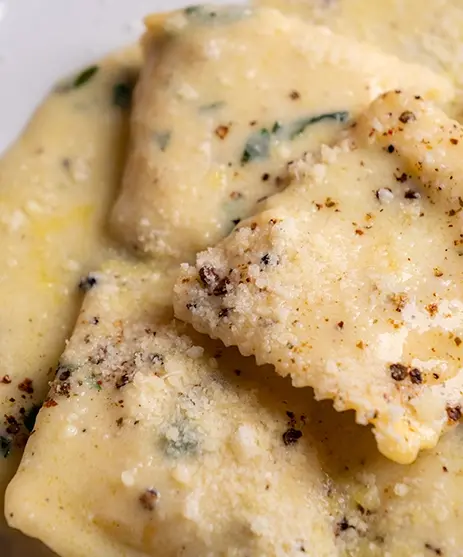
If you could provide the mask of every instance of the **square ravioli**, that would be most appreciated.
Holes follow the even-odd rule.
[[[171,279],[139,266],[112,263],[94,277],[98,280],[88,294],[76,330],[63,357],[50,395],[38,418],[19,470],[6,493],[6,512],[10,525],[40,539],[64,557],[113,557],[206,556],[331,557],[395,557],[451,555],[463,544],[460,511],[463,501],[463,446],[461,429],[455,428],[432,450],[424,452],[411,466],[399,466],[379,454],[368,430],[355,424],[346,413],[336,413],[328,402],[316,402],[310,389],[296,389],[268,368],[257,368],[254,361],[171,320]]]
[[[10,525],[42,540],[62,557],[111,556],[219,556],[242,557],[252,555],[329,557],[336,554],[334,504],[326,501],[326,476],[321,469],[309,432],[307,396],[265,367],[257,372],[254,359],[247,359],[172,320],[171,302],[172,278],[142,266],[114,264],[95,275],[96,283],[87,295],[76,329],[63,355],[48,399],[42,408],[18,472],[6,492],[6,514]]]
[[[255,5],[280,9],[285,13],[296,14],[319,25],[325,25],[333,31],[373,45],[408,62],[422,64],[451,78],[460,91],[463,86],[459,48],[455,46],[463,41],[463,6],[460,0],[405,0],[386,0],[382,1],[354,0],[253,0]],[[456,102],[461,106],[458,97]]]
[[[0,178],[0,506],[3,506],[3,492],[16,469],[36,415],[49,387],[49,383],[67,338],[71,332],[82,301],[82,290],[78,287],[80,279],[114,252],[114,244],[105,232],[106,218],[120,181],[129,115],[112,101],[113,88],[121,84],[131,84],[136,77],[141,65],[141,54],[138,47],[132,47],[99,61],[92,79],[82,88],[69,87],[77,76],[70,76],[52,91],[36,112],[21,137],[7,151],[1,159]],[[16,546],[19,556],[29,554],[19,539],[9,540],[11,534],[0,517],[0,554],[4,550],[9,555]],[[41,550],[37,546],[33,551],[38,555]]]
[[[444,103],[453,99],[453,87],[447,79],[421,66],[407,64],[364,44],[270,9],[243,6],[215,7],[199,6],[162,17],[154,16],[147,19],[148,30],[144,40],[145,62],[135,94],[131,125],[132,140],[121,192],[112,214],[112,229],[119,239],[139,254],[160,258],[192,261],[196,252],[225,237],[238,222],[253,213],[257,202],[283,189],[286,184],[281,173],[286,163],[334,139],[339,131],[380,93],[397,88],[415,88],[423,94]]]
[[[311,155],[288,166],[292,184],[286,191],[268,200],[262,212],[244,222],[217,246],[199,254],[195,265],[184,264],[176,285],[174,301],[176,315],[212,337],[239,348],[244,355],[254,355],[260,364],[273,364],[280,375],[291,376],[294,387],[312,386],[318,399],[333,399],[336,410],[355,410],[358,423],[371,424],[381,453],[398,462],[411,463],[421,449],[435,446],[444,429],[460,420],[463,382],[461,367],[463,344],[462,239],[461,235],[463,135],[461,126],[418,96],[408,96],[397,91],[381,96],[353,126],[348,136],[336,148],[323,147],[316,161]]]

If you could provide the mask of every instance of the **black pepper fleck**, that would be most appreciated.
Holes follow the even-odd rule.
[[[152,353],[148,355],[148,358],[151,363],[158,365],[164,365],[165,359],[164,361],[164,356],[158,353]]]
[[[422,374],[420,370],[416,368],[412,368],[409,373],[410,377],[412,383],[417,384],[421,384],[423,381]]]
[[[227,292],[227,287],[230,283],[230,281],[228,277],[224,277],[224,278],[220,280],[216,287],[214,288],[213,293],[216,296],[222,296],[226,294]]]
[[[429,550],[430,551],[434,552],[435,555],[442,556],[443,554],[442,550],[440,548],[436,547],[429,543],[425,543],[425,548]]]
[[[402,364],[398,363],[397,363],[389,365],[389,369],[391,374],[391,377],[396,381],[402,381],[407,377],[407,373],[408,373],[407,367]]]
[[[349,523],[346,517],[344,517],[337,523],[336,528],[336,535],[349,529],[350,528],[355,529],[355,527]]]
[[[126,373],[124,373],[117,379],[116,384],[116,388],[119,389],[120,389],[126,385],[131,381],[131,377]]]
[[[7,425],[6,430],[7,433],[11,435],[16,435],[14,434],[20,433],[19,432],[21,428],[15,417],[11,415],[10,415],[5,416],[5,421]]]
[[[209,294],[213,294],[217,296],[222,295],[226,293],[226,288],[229,283],[229,279],[226,277],[221,280],[215,269],[209,265],[205,265],[199,269],[199,274],[200,280],[207,289]]]
[[[78,285],[79,289],[83,291],[85,293],[87,292],[94,287],[97,283],[97,278],[92,275],[88,275],[88,276],[81,278]]]
[[[462,415],[461,406],[459,405],[455,405],[457,406],[447,406],[446,409],[447,414],[450,421],[459,421]]]
[[[404,111],[399,117],[400,122],[404,123],[405,124],[411,121],[417,120],[416,119],[416,117],[414,113],[410,111]]]
[[[145,492],[140,495],[139,499],[140,503],[145,510],[152,511],[155,509],[158,502],[160,498],[160,494],[157,489],[151,488],[147,488]]]
[[[295,429],[291,427],[282,436],[284,444],[287,446],[292,445],[297,443],[298,441],[302,436],[302,432],[299,430]]]
[[[18,388],[19,390],[28,394],[32,394],[34,391],[33,385],[33,381],[29,378],[25,378],[22,382],[19,383]]]
[[[260,260],[262,264],[267,265],[270,263],[270,255],[267,253],[261,257],[261,260]]]

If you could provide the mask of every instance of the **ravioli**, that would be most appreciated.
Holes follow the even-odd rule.
[[[366,429],[354,424],[348,415],[335,413],[328,402],[315,402],[310,389],[296,389],[267,367],[256,368],[254,361],[171,320],[171,277],[142,265],[109,263],[97,276],[98,282],[88,293],[74,333],[64,354],[50,396],[39,416],[20,468],[7,493],[6,512],[11,525],[43,540],[63,557],[95,555],[114,556],[226,555],[367,556],[372,557],[422,555],[458,555],[463,539],[459,526],[463,492],[463,446],[460,429],[453,429],[433,451],[424,452],[411,466],[400,466],[381,456]]]
[[[344,510],[336,519],[335,534],[339,555],[350,557],[411,557],[461,556],[462,552],[463,536],[460,526],[463,500],[463,432],[461,427],[454,428],[444,435],[435,448],[421,452],[416,461],[406,466],[392,462],[378,452],[372,437],[367,429],[357,425],[344,413],[334,412],[328,400],[311,405],[312,417],[316,422],[313,442],[318,449],[320,464],[330,479],[330,487],[326,499],[338,502]]]
[[[175,315],[226,344],[238,346],[243,355],[255,355],[259,363],[271,363],[282,376],[290,375],[295,387],[312,386],[318,399],[333,399],[336,410],[355,410],[358,424],[372,424],[379,450],[399,463],[412,463],[420,449],[434,447],[443,431],[461,418],[463,327],[461,214],[463,203],[461,192],[462,127],[418,96],[408,96],[396,91],[382,96],[354,126],[350,136],[334,148],[322,147],[318,163],[310,156],[289,166],[293,184],[283,193],[270,199],[262,211],[241,225],[219,245],[199,254],[195,265],[185,264],[176,286]]]
[[[48,384],[68,336],[71,332],[82,300],[82,289],[78,285],[83,277],[113,253],[114,245],[106,233],[107,214],[115,196],[122,169],[128,129],[128,110],[114,102],[115,87],[130,86],[140,66],[139,48],[135,47],[125,52],[113,55],[95,66],[93,73],[64,80],[50,95],[35,115],[22,136],[2,158],[0,169],[0,354],[0,505],[6,484],[13,475],[38,410],[49,388]],[[11,555],[28,555],[32,552],[17,539],[10,544],[6,530],[0,523],[0,547]],[[82,80],[79,86],[74,85],[78,77]]]
[[[335,503],[326,500],[327,483],[312,445],[306,392],[296,390],[266,367],[256,370],[255,362],[172,321],[171,308],[172,279],[166,274],[130,262],[109,265],[96,275],[98,282],[88,293],[75,330],[58,367],[54,386],[38,417],[36,429],[30,439],[19,470],[7,490],[6,513],[10,525],[42,540],[63,557],[92,555],[117,556],[277,555],[327,557],[335,554]]]
[[[463,6],[459,0],[384,0],[379,2],[363,0],[254,0],[255,5],[278,8],[286,13],[297,14],[319,25],[325,25],[335,32],[375,45],[385,52],[396,55],[404,61],[422,64],[451,78],[460,91],[463,85],[459,47],[463,39]]]
[[[434,447],[441,432],[460,419],[459,348],[462,340],[458,266],[461,201],[458,188],[462,129],[437,108],[413,96],[388,95],[376,102],[347,135],[341,133],[379,92],[408,87],[445,105],[454,98],[450,81],[418,66],[408,65],[360,44],[269,10],[193,7],[169,17],[147,19],[146,63],[136,95],[130,161],[111,225],[118,238],[138,254],[159,259],[152,267],[130,259],[106,237],[106,214],[116,191],[123,156],[130,89],[138,61],[109,62],[78,77],[87,87],[51,102],[36,132],[46,149],[31,154],[35,126],[4,163],[8,173],[21,167],[21,180],[0,218],[8,231],[5,263],[23,267],[5,282],[4,308],[11,308],[4,352],[18,357],[0,385],[7,411],[0,441],[7,476],[11,474],[72,324],[81,299],[77,283],[87,294],[72,337],[60,361],[52,389],[39,415],[19,471],[8,489],[6,511],[10,525],[40,539],[64,557],[190,555],[366,556],[459,555],[463,540],[459,523],[463,503],[461,429],[454,428]],[[177,288],[179,316],[245,351],[273,364],[299,386],[312,385],[311,374],[328,353],[348,358],[314,386],[318,397],[335,398],[336,409],[355,409],[361,423],[372,422],[381,451],[399,462],[410,462],[420,448],[433,446],[405,468],[379,455],[369,433],[326,402],[315,402],[310,388],[295,389],[269,366],[257,367],[254,361],[172,319],[172,293],[176,260],[192,260],[195,251],[217,242],[261,203],[261,212],[183,274]],[[241,262],[248,282],[238,287],[221,272],[228,261]],[[76,190],[66,189],[62,174],[78,187],[90,213],[75,211]],[[286,310],[301,299],[309,305],[292,320]],[[24,350],[24,335],[37,339],[37,351]],[[86,274],[113,255],[125,261],[106,263],[101,272]],[[38,173],[37,201],[26,188]],[[356,304],[366,299],[369,315],[361,315]],[[71,208],[63,226],[54,218]],[[375,353],[367,337],[381,339]],[[310,337],[321,340],[314,348],[304,345]],[[307,259],[286,258],[300,249]],[[20,386],[20,405],[10,402]],[[18,556],[31,551],[14,543]],[[0,531],[0,548],[11,550]],[[290,183],[289,191],[265,201]],[[56,153],[70,152],[56,165]],[[60,123],[54,136],[50,117]],[[61,191],[51,193],[51,177]],[[270,69],[280,63],[278,78]]]
[[[281,173],[285,164],[324,143],[331,142],[342,127],[381,92],[397,88],[415,88],[425,95],[444,103],[453,99],[453,88],[446,79],[420,66],[409,65],[365,45],[268,9],[253,9],[243,6],[189,8],[168,17],[147,18],[148,32],[144,39],[145,62],[137,88],[131,123],[132,141],[121,194],[112,213],[112,228],[118,239],[142,256],[183,261],[192,260],[196,252],[220,240],[241,220],[253,213],[256,203],[283,189],[286,185]]]

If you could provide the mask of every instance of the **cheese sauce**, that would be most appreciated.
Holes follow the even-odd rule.
[[[362,0],[288,2],[278,6],[304,15],[305,22],[271,10],[191,8],[167,18],[149,18],[144,47],[147,59],[135,96],[131,145],[122,191],[110,219],[125,159],[131,91],[141,64],[138,49],[104,61],[63,82],[44,103],[21,138],[0,163],[1,306],[0,365],[0,494],[14,473],[50,381],[54,381],[5,502],[9,525],[43,541],[64,557],[189,555],[368,556],[463,556],[460,511],[463,504],[463,445],[460,428],[455,428],[409,466],[397,465],[379,454],[370,431],[355,424],[350,413],[338,414],[329,403],[315,402],[308,388],[295,389],[269,367],[257,368],[253,360],[204,337],[172,318],[172,262],[194,259],[195,252],[219,241],[242,219],[255,212],[255,203],[285,187],[286,163],[331,141],[379,94],[390,89],[414,87],[455,114],[454,92],[460,88],[458,50],[461,15],[456,1],[408,2],[373,3]],[[0,525],[0,546],[8,557],[49,557],[51,553]],[[125,252],[122,244],[139,256],[157,259],[155,263],[142,263]],[[105,227],[109,220],[118,242],[110,240]],[[313,26],[311,22],[326,24],[337,34]],[[77,326],[60,360],[61,354],[77,318]],[[358,38],[384,49],[357,43]]]
[[[461,70],[462,56],[459,46],[463,40],[463,6],[459,0],[385,0],[379,1],[357,0],[254,0],[255,5],[270,6],[280,9],[284,12],[300,16],[304,19],[321,25],[325,25],[335,32],[375,45],[385,52],[393,54],[405,61],[422,64],[451,78],[460,92],[463,86],[463,78]]]
[[[56,382],[39,416],[36,431],[30,440],[19,471],[8,489],[6,506],[10,524],[44,540],[61,555],[83,557],[90,554],[110,556],[172,556],[226,555],[242,557],[249,555],[330,556],[336,553],[334,529],[337,514],[325,496],[327,491],[326,476],[320,466],[310,431],[316,428],[307,421],[307,394],[293,390],[289,382],[279,379],[270,368],[257,370],[253,361],[172,321],[171,296],[172,278],[143,265],[110,265],[96,275],[97,283],[87,296],[71,340],[60,361]],[[260,373],[265,374],[266,382],[260,383]]]
[[[6,507],[10,524],[45,541],[62,556],[85,557],[90,554],[110,556],[284,556],[396,557],[444,555],[461,555],[463,536],[459,523],[463,494],[463,446],[460,429],[455,428],[432,450],[423,452],[411,466],[401,466],[379,455],[369,430],[355,424],[350,415],[336,412],[329,404],[315,401],[309,389],[295,389],[270,368],[256,368],[254,362],[172,320],[171,284],[174,277],[144,265],[129,263],[108,263],[95,277],[97,282],[87,295],[72,338],[63,355],[52,390],[41,411],[18,472],[8,489]]]
[[[106,233],[106,218],[118,187],[123,163],[128,130],[128,107],[121,94],[121,86],[132,86],[139,70],[140,56],[137,48],[129,52],[111,57],[79,76],[68,78],[58,85],[39,109],[22,136],[3,157],[0,167],[0,231],[2,248],[0,252],[0,352],[0,490],[2,494],[17,465],[22,449],[33,426],[36,414],[47,392],[65,342],[72,331],[87,282],[79,282],[115,250]],[[3,533],[0,529],[0,546],[9,547]]]
[[[136,92],[136,104],[132,120],[133,139],[121,193],[112,215],[112,225],[121,241],[140,254],[183,261],[192,259],[197,251],[213,244],[231,231],[236,223],[252,214],[256,203],[284,188],[281,171],[285,164],[324,143],[332,141],[341,128],[380,93],[391,89],[412,87],[444,104],[453,98],[453,87],[449,81],[421,66],[409,65],[369,47],[270,9],[235,8],[194,8],[160,20],[156,17],[148,20],[149,31],[144,40],[147,59]]]
[[[258,363],[271,363],[282,376],[291,375],[294,386],[313,386],[318,399],[332,398],[337,410],[355,409],[358,423],[372,423],[380,451],[400,463],[412,463],[420,449],[434,447],[447,424],[460,419],[463,394],[461,339],[463,335],[463,292],[461,288],[460,186],[463,128],[420,98],[392,91],[373,103],[339,147],[322,147],[319,158],[307,157],[290,165],[291,184],[284,192],[267,200],[262,212],[239,225],[227,239],[197,256],[196,266],[185,265],[176,287],[175,307],[177,316],[228,345],[238,346],[243,354],[256,356]]]

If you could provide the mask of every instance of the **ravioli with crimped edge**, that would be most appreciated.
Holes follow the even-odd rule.
[[[39,416],[19,469],[6,494],[6,514],[10,525],[38,538],[63,557],[85,557],[95,555],[110,557],[232,555],[238,557],[257,555],[330,557],[336,553],[334,522],[343,518],[336,502],[330,508],[326,501],[326,476],[320,466],[309,426],[307,397],[268,369],[256,369],[256,363],[172,320],[172,275],[138,264],[113,262],[94,275],[98,281],[88,293],[75,330],[61,359],[52,388]]]
[[[463,201],[460,190],[463,128],[421,97],[395,91],[378,99],[336,148],[322,147],[319,158],[307,157],[288,166],[292,184],[286,191],[270,199],[260,213],[244,222],[219,245],[199,254],[195,265],[184,265],[175,289],[175,315],[228,345],[237,345],[243,354],[256,356],[258,363],[271,363],[282,376],[290,375],[295,387],[312,386],[318,399],[332,399],[337,410],[354,409],[358,423],[371,424],[381,453],[398,462],[411,463],[421,449],[435,446],[442,432],[461,418],[463,333],[462,249],[461,220]]]
[[[6,512],[10,525],[40,539],[64,557],[100,555],[107,557],[230,555],[237,557],[253,555],[304,557],[368,555],[374,557],[438,554],[447,555],[463,544],[460,511],[463,501],[463,478],[460,472],[463,455],[462,429],[454,427],[433,450],[424,451],[413,465],[399,466],[381,455],[367,429],[355,424],[348,414],[335,412],[329,402],[316,402],[310,389],[295,389],[269,366],[257,368],[253,358],[242,358],[237,351],[194,332],[192,328],[172,320],[170,275],[130,261],[106,264],[89,290],[75,330],[61,361],[47,400],[41,410],[17,474],[7,491]]]

